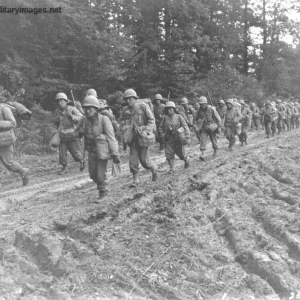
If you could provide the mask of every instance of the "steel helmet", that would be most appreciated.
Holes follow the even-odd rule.
[[[250,104],[251,107],[255,107],[255,103],[254,102]]]
[[[228,99],[227,98],[226,103],[232,104],[230,105],[234,105],[233,99]]]
[[[180,102],[181,106],[183,104],[188,104],[188,102],[187,97],[186,99],[185,97],[181,99]]]
[[[91,95],[97,97],[97,93],[95,89],[88,89],[86,93],[86,97],[87,96]]]
[[[276,103],[281,103],[282,102],[281,99],[277,99]]]
[[[165,104],[165,108],[171,108],[171,107],[175,109],[176,107],[175,108],[175,103],[173,101],[169,101]]]
[[[225,104],[224,100],[220,99],[219,102],[219,104]]]
[[[241,104],[245,104],[244,100],[241,99],[239,102]]]
[[[99,103],[98,99],[94,96],[92,95],[88,95],[90,96],[86,96],[83,101],[82,107],[92,107],[99,108]]]
[[[64,93],[58,93],[55,98],[55,100],[59,100],[62,99],[68,102],[69,101],[66,94]]]
[[[136,92],[132,89],[127,89],[124,93],[124,94],[123,98],[125,99],[131,97],[133,97],[137,99],[138,98]]]
[[[268,100],[264,103],[267,105],[271,105],[271,102],[272,101]]]
[[[162,97],[162,95],[160,94],[156,94],[154,98],[154,100],[163,100]]]
[[[199,103],[202,104],[207,104],[208,102],[206,97],[202,96],[201,96],[199,100]]]

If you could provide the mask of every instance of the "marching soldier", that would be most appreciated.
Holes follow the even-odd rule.
[[[239,122],[242,118],[242,115],[232,99],[228,99],[227,101],[226,99],[226,104],[227,108],[225,118],[225,134],[226,138],[229,142],[229,146],[227,150],[232,151],[236,140],[235,137],[237,133],[237,129],[236,127]]]
[[[276,102],[276,107],[278,111],[278,120],[277,124],[278,134],[280,134],[284,128],[284,124],[286,117],[286,110],[280,99],[279,98]]]
[[[59,153],[59,162],[62,167],[61,171],[58,173],[61,175],[67,173],[67,151],[69,151],[73,158],[77,162],[81,162],[81,154],[79,150],[78,139],[75,134],[75,124],[77,124],[82,116],[81,114],[75,107],[67,105],[69,101],[65,93],[58,93],[55,99],[57,102],[58,107],[54,114],[54,124],[57,125],[60,138]]]
[[[180,100],[180,103],[178,111],[183,117],[187,123],[190,128],[194,127],[193,126],[193,123],[195,116],[196,113],[194,108],[190,105],[189,104],[187,98],[186,99],[185,97]]]
[[[99,192],[99,199],[103,198],[108,194],[107,167],[108,161],[111,157],[114,163],[120,163],[117,141],[116,141],[113,127],[111,122],[108,117],[98,113],[99,105],[98,99],[94,96],[90,95],[83,100],[83,106],[85,110],[85,115],[79,122],[76,129],[76,134],[80,139],[83,135],[85,138],[85,149],[89,151],[88,162],[88,166],[90,178],[97,184],[97,188]]]
[[[225,119],[226,109],[227,111],[226,105],[224,101],[225,100],[219,100],[218,105],[216,109],[217,113],[218,113],[221,119],[222,129],[224,126]]]
[[[14,161],[14,145],[16,138],[14,133],[14,129],[17,124],[12,112],[10,109],[2,104],[5,100],[2,98],[0,101],[0,159],[3,165],[10,171],[15,173],[19,173],[22,179],[24,187],[28,184],[29,180],[29,169],[22,167],[19,163]]]
[[[174,171],[175,154],[182,160],[184,160],[185,164],[185,168],[189,168],[189,159],[185,152],[184,144],[190,145],[190,131],[188,126],[186,122],[182,116],[176,110],[174,102],[170,101],[166,103],[164,110],[165,116],[162,120],[159,128],[161,135],[165,140],[166,143],[165,148],[165,155],[170,167],[169,173],[173,173]],[[184,136],[184,141],[181,141],[179,137],[178,129],[181,129]]]
[[[286,121],[287,129],[290,131],[292,129],[291,126],[291,120],[293,112],[292,108],[290,104],[286,102],[284,102],[286,110]]]
[[[159,149],[161,152],[164,148],[164,142],[162,138],[161,133],[159,130],[159,126],[163,118],[165,105],[161,103],[162,99],[162,97],[160,94],[156,94],[154,98],[154,102],[153,111],[155,119],[156,127],[156,141],[159,142]]]
[[[265,130],[266,130],[267,138],[269,138],[271,133],[271,131],[273,136],[274,136],[276,132],[276,123],[278,116],[278,114],[276,108],[272,105],[270,100],[267,100],[265,103],[265,107],[263,111]]]
[[[245,145],[243,144],[247,145],[248,133],[251,123],[252,113],[250,109],[246,105],[244,101],[245,100],[240,100],[241,110],[242,117],[241,122],[242,120],[242,126],[240,136],[239,134],[239,139],[241,143],[241,146]]]
[[[251,103],[250,107],[252,114],[252,128],[256,128],[254,129],[257,130],[259,129],[259,121],[260,113],[259,108],[254,104],[256,103]]]
[[[197,111],[196,122],[197,131],[199,131],[200,141],[200,149],[201,153],[200,158],[204,162],[204,154],[206,150],[207,141],[209,136],[211,141],[213,149],[214,149],[213,156],[216,156],[218,147],[217,140],[217,133],[220,133],[222,128],[222,122],[220,117],[216,110],[210,106],[208,106],[208,102],[206,97],[201,96],[199,101],[200,105],[200,109]]]
[[[294,102],[296,110],[297,110],[297,112],[295,120],[295,124],[296,128],[299,128],[300,124],[300,106],[298,102]]]
[[[150,108],[146,103],[137,101],[138,98],[136,93],[133,89],[129,89],[124,92],[124,99],[128,105],[122,111],[120,118],[121,125],[126,124],[128,126],[125,133],[127,137],[126,139],[130,147],[129,162],[129,166],[134,180],[130,187],[136,187],[139,183],[139,161],[145,169],[152,171],[152,181],[156,181],[158,176],[157,173],[157,167],[153,161],[149,157],[149,145],[155,141],[154,131],[155,133],[155,118]],[[154,138],[152,142],[152,134]]]

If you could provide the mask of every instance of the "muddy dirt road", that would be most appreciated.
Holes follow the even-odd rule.
[[[185,170],[181,161],[176,162],[176,173],[168,176],[164,156],[153,149],[152,154],[160,167],[159,180],[152,184],[150,172],[141,171],[142,184],[136,189],[130,189],[131,176],[128,171],[127,158],[123,157],[122,176],[110,179],[111,194],[99,205],[93,202],[97,194],[96,186],[90,181],[86,172],[78,174],[76,165],[72,163],[69,175],[56,176],[55,157],[42,158],[25,158],[25,164],[39,167],[32,175],[30,187],[20,187],[19,178],[1,172],[2,185],[0,196],[0,299],[133,299],[183,300],[196,299],[222,300],[229,299],[295,299],[300,290],[300,149],[299,131],[295,130],[271,139],[265,139],[263,132],[251,134],[249,145],[242,148],[237,146],[234,152],[226,152],[227,142],[220,140],[221,149],[218,157],[201,163],[198,158],[198,146],[189,147],[188,151],[192,159],[191,169]]]

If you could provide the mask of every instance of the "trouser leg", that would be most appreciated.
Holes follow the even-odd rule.
[[[76,139],[76,140],[68,142],[67,144],[67,148],[74,160],[74,161],[79,162],[81,161],[81,156],[82,156],[79,150],[79,146],[78,139]]]
[[[25,172],[23,167],[17,162],[14,161],[14,149],[13,145],[9,145],[11,146],[6,146],[0,147],[0,159],[4,166],[10,171],[15,173],[19,173],[22,176],[24,172]]]
[[[212,145],[212,147],[214,150],[218,149],[218,145],[217,140],[216,132],[212,132],[214,133],[209,133],[209,137],[211,141]]]
[[[65,166],[67,165],[67,142],[60,142],[59,149],[59,161],[60,165]]]
[[[200,151],[204,152],[206,149],[206,147],[208,139],[208,134],[205,130],[201,130],[199,133],[200,139]]]
[[[139,172],[139,156],[138,149],[135,143],[134,142],[130,144],[129,162],[130,172],[134,174]]]
[[[268,138],[270,136],[271,132],[271,123],[273,123],[269,121],[265,121],[264,125],[265,123],[265,128],[267,136]]]
[[[233,147],[235,143],[236,139],[235,138],[234,130],[231,127],[227,126],[225,130],[226,139],[229,141],[229,147]]]
[[[273,121],[272,120],[271,128],[273,137],[276,133],[277,124],[277,120]]]
[[[139,160],[141,164],[145,169],[150,170],[148,169],[155,170],[157,169],[157,167],[154,162],[150,159],[149,154],[149,147],[144,147],[138,146],[138,150]]]
[[[89,173],[90,177],[97,185],[97,189],[98,189],[100,193],[107,192],[108,190],[107,174],[107,170],[108,160],[106,160],[98,159],[96,151],[91,151],[90,153],[89,151],[88,161]]]

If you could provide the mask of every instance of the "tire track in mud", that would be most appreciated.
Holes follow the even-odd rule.
[[[118,185],[108,200],[99,206],[81,202],[75,198],[77,193],[86,192],[90,197],[92,184],[85,174],[54,180],[44,183],[0,193],[0,197],[8,200],[17,195],[17,202],[25,202],[20,206],[14,202],[11,218],[15,217],[25,219],[25,225],[17,231],[15,245],[19,251],[34,259],[39,248],[43,249],[45,264],[40,264],[41,271],[50,270],[55,277],[57,272],[87,291],[93,287],[84,285],[85,280],[102,287],[106,284],[122,290],[124,299],[147,266],[175,240],[172,234],[177,235],[178,243],[144,276],[131,300],[149,296],[153,299],[196,299],[220,299],[227,293],[227,299],[232,299],[238,291],[246,296],[258,294],[259,298],[251,299],[280,299],[274,295],[274,291],[281,297],[288,294],[297,284],[281,282],[280,272],[293,281],[297,276],[291,275],[290,265],[293,261],[293,256],[289,262],[280,251],[286,251],[283,246],[278,250],[278,241],[264,231],[254,218],[252,207],[258,201],[256,197],[243,201],[253,187],[234,183],[237,178],[245,178],[249,174],[235,175],[250,166],[248,155],[254,150],[276,142],[294,137],[296,132],[266,140],[252,139],[247,147],[237,149],[232,153],[220,152],[219,156],[193,165],[186,172],[181,172],[182,165],[178,166],[174,176],[162,176],[160,181],[149,186],[144,181],[138,189],[125,189],[129,176],[123,174],[118,178],[110,180]],[[38,232],[25,229],[32,223],[51,236],[48,240]],[[52,221],[60,219],[62,228],[49,227]],[[257,248],[257,244],[266,242],[275,249]],[[164,154],[155,157],[157,164],[163,164],[165,160]],[[75,289],[74,299],[83,299],[82,291]],[[266,176],[259,164],[259,160],[254,163],[261,176]],[[198,153],[198,145],[189,149],[188,154],[193,155]],[[59,246],[64,251],[48,250],[52,243]],[[91,260],[93,267],[89,272],[85,270],[90,265],[84,265]],[[222,213],[226,214],[213,226],[211,225]],[[73,260],[69,261],[62,255],[65,251]],[[141,178],[149,177],[149,172],[141,172]],[[79,210],[80,205],[79,215],[72,214],[72,210]],[[128,165],[123,165],[122,170],[128,172]],[[227,140],[222,140],[219,145],[227,145]],[[215,177],[214,186],[208,182]],[[238,189],[247,191],[236,195]],[[203,230],[204,225],[209,225],[209,229]],[[14,227],[9,225],[9,231],[13,231]],[[261,205],[265,204],[263,200],[258,200]],[[229,176],[224,182],[223,176]],[[115,202],[110,210],[112,200]],[[274,271],[280,275],[273,276]],[[281,200],[277,200],[278,203],[285,203]],[[120,198],[112,199],[115,195]],[[225,196],[228,191],[230,197]],[[249,238],[250,243],[244,241]],[[279,265],[284,267],[275,269]]]

